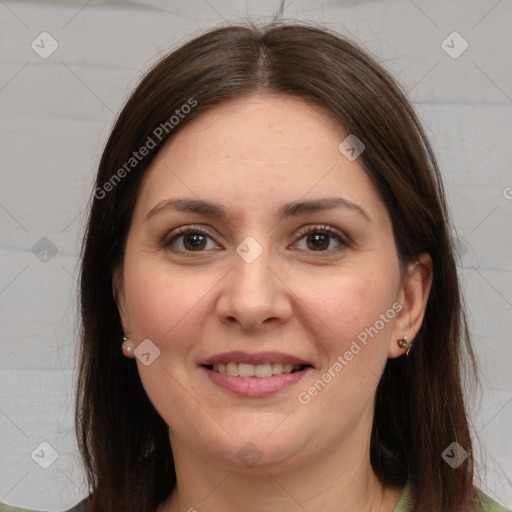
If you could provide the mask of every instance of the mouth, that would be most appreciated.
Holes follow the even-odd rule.
[[[290,363],[272,362],[274,363],[254,364],[240,363],[231,361],[227,363],[221,363],[210,365],[201,365],[209,370],[221,374],[226,374],[234,377],[247,378],[253,377],[260,378],[269,378],[284,374],[291,374],[300,372],[309,367],[313,367],[310,364],[296,365]]]
[[[293,386],[305,377],[310,371],[314,370],[314,366],[307,361],[291,355],[277,352],[254,353],[250,354],[240,351],[236,351],[217,355],[199,362],[199,367],[215,386],[238,396],[248,398],[257,398],[272,395]]]

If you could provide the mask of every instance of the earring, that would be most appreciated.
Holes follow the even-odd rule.
[[[407,347],[406,355],[408,356],[409,353],[412,347],[412,342],[410,343],[407,342],[407,338],[405,336],[401,339],[399,339],[398,338],[397,343],[401,348],[405,348]]]
[[[123,337],[122,349],[125,356],[132,358],[134,357],[134,353],[133,355],[134,350],[133,341],[131,340],[127,337]]]

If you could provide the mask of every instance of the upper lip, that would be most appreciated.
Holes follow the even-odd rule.
[[[308,365],[312,366],[312,364],[305,360],[289,354],[278,352],[273,352],[249,353],[242,351],[231,351],[217,354],[199,362],[199,365],[204,366],[210,366],[216,364],[233,362],[245,364],[251,364],[256,365],[268,363],[277,363],[297,365]]]

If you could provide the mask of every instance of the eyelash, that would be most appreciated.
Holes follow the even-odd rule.
[[[319,253],[322,255],[351,246],[351,241],[347,236],[335,229],[326,225],[319,226],[310,226],[302,229],[297,235],[299,241],[307,235],[320,234],[325,234],[335,239],[342,246],[333,249],[314,251],[305,251],[312,253]],[[198,226],[186,226],[175,229],[163,242],[162,247],[172,251],[186,254],[192,257],[194,254],[206,252],[205,250],[197,251],[183,251],[185,250],[171,248],[171,244],[181,237],[190,234],[198,234],[207,236],[213,239],[216,239],[214,235],[205,229]]]

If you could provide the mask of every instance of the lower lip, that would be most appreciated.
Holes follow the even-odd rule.
[[[308,367],[300,371],[293,373],[276,375],[269,377],[262,378],[258,377],[240,377],[219,373],[202,366],[200,367],[216,385],[240,396],[249,397],[264,397],[276,393],[297,383],[312,368]]]

